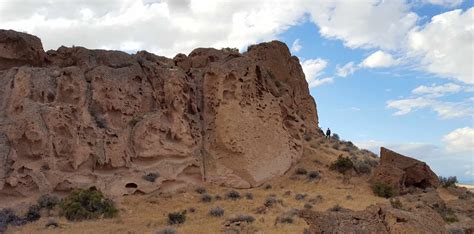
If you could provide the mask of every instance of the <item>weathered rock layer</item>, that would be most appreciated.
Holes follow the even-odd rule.
[[[173,59],[157,56],[143,51],[133,55],[117,51],[91,50],[79,47],[70,48],[62,47],[55,51],[44,52],[39,38],[22,33],[0,30],[0,195],[25,196],[41,193],[67,191],[75,187],[96,187],[114,196],[138,192],[146,193],[160,189],[164,190],[191,183],[199,183],[204,180],[223,185],[242,188],[257,186],[271,178],[283,174],[302,154],[302,135],[317,131],[318,122],[315,103],[310,94],[298,59],[291,55],[286,45],[277,41],[251,46],[243,55],[231,49],[198,48],[188,55],[180,54]],[[154,183],[141,178],[148,173],[160,173]]]
[[[413,158],[407,157],[385,148],[381,146],[380,157],[380,163],[373,173],[371,180],[374,182],[382,182],[388,184],[394,188],[397,193],[402,194],[406,193],[409,187],[416,187],[420,188],[435,187],[435,188],[439,186],[439,181],[438,177],[430,168],[427,164]]]

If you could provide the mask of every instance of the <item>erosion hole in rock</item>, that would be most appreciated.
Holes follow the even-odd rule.
[[[133,189],[138,188],[138,185],[135,183],[127,183],[125,186],[125,188],[135,188]]]
[[[423,180],[417,183],[409,184],[405,184],[405,186],[409,187],[411,185],[419,188],[424,189],[430,186],[430,183],[425,179],[423,179]]]

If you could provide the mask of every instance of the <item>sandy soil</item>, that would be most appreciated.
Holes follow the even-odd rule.
[[[263,233],[302,233],[307,226],[303,220],[295,217],[293,224],[276,224],[275,220],[278,216],[295,208],[302,209],[309,199],[322,196],[322,201],[313,205],[313,210],[324,211],[338,204],[343,207],[354,210],[362,210],[371,204],[382,203],[388,203],[388,200],[374,196],[367,181],[368,176],[353,176],[349,180],[345,179],[339,173],[328,170],[328,165],[336,159],[338,155],[360,154],[361,152],[347,152],[334,149],[334,142],[320,139],[315,139],[306,143],[304,156],[301,161],[283,176],[267,183],[272,186],[269,190],[263,186],[259,188],[237,190],[244,198],[234,201],[225,198],[226,193],[232,189],[203,184],[210,195],[219,195],[224,199],[203,204],[200,199],[201,195],[195,192],[195,188],[190,188],[174,194],[160,194],[138,195],[125,197],[118,204],[120,211],[118,218],[79,222],[70,222],[63,218],[53,217],[43,217],[37,222],[20,227],[10,227],[6,233],[153,233],[167,226],[167,214],[193,207],[197,210],[193,213],[187,212],[185,224],[172,226],[180,233],[222,233],[225,227],[224,223],[230,217],[241,214],[254,216],[255,220],[248,228]],[[268,195],[276,195],[277,199],[281,199],[283,203],[267,209],[265,214],[257,214],[255,208],[262,207]],[[323,177],[316,182],[310,181],[304,176],[295,176],[294,170],[301,167],[309,171],[319,171]],[[209,215],[209,209],[218,206],[225,210],[224,216],[216,218]],[[44,228],[49,219],[55,219],[60,225],[56,228]],[[295,195],[300,193],[308,196],[303,200],[296,200]],[[253,200],[248,200],[244,197],[244,193],[253,193]]]

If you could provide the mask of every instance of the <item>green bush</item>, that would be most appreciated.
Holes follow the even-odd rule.
[[[379,181],[374,183],[373,183],[371,187],[375,195],[380,196],[378,197],[390,198],[394,196],[395,196],[395,189],[390,185],[386,183],[380,182]]]
[[[457,178],[456,176],[446,177],[439,176],[439,180],[442,187],[446,188],[451,187],[455,187],[458,182]]]
[[[96,190],[76,189],[71,192],[68,196],[61,201],[59,205],[61,212],[68,220],[75,221],[93,219],[101,217],[108,218],[114,217],[118,212],[112,200],[105,198],[101,192]]]
[[[344,174],[348,171],[354,168],[354,166],[351,160],[347,157],[339,156],[338,159],[331,164],[330,167],[331,170],[335,170],[342,174]]]

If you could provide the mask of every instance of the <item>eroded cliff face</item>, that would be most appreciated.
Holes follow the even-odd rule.
[[[316,132],[318,128],[316,105],[310,94],[298,59],[291,55],[286,45],[277,41],[251,46],[244,54],[228,49],[221,50],[198,48],[188,55],[179,54],[173,59],[157,56],[143,51],[133,55],[117,51],[90,50],[79,47],[70,48],[62,47],[55,51],[44,52],[40,40],[33,36],[17,32],[0,30],[0,196],[29,196],[42,193],[68,191],[75,187],[96,187],[114,197],[137,192],[148,193],[159,189],[166,190],[203,181],[239,188],[255,187],[276,176],[281,175],[301,157],[303,135]],[[142,177],[149,173],[160,173],[155,182],[146,181]]]

